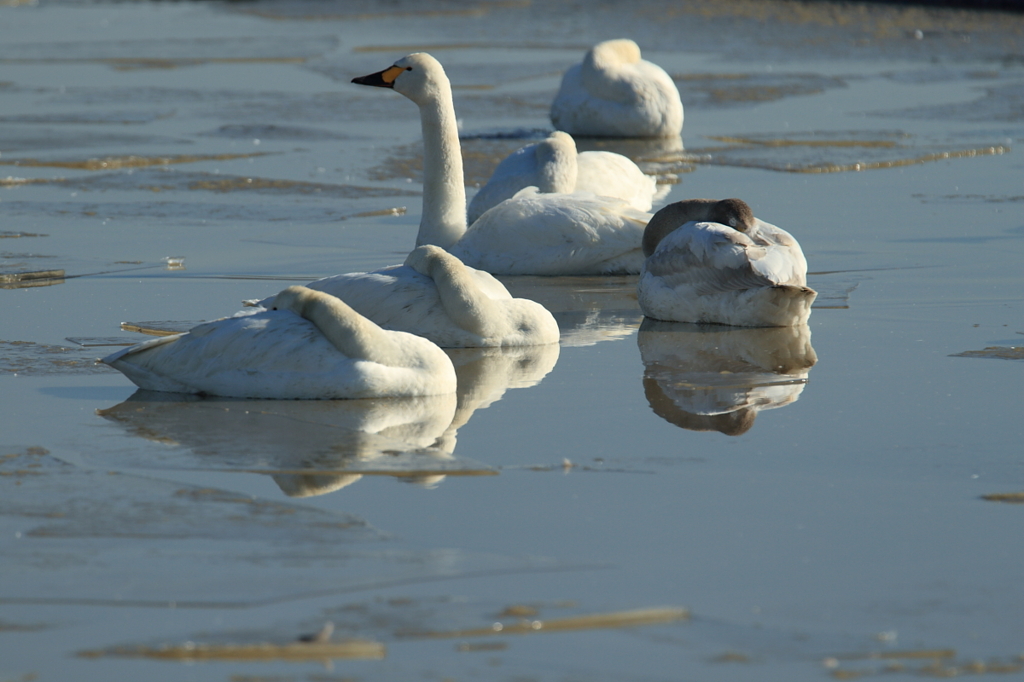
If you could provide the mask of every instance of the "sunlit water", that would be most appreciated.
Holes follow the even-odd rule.
[[[0,320],[2,423],[0,462],[0,680],[223,679],[736,680],[1015,672],[1024,664],[1021,526],[1024,307],[1023,19],[1021,15],[792,3],[661,3],[654,0],[581,12],[553,3],[128,4],[10,3],[0,7]],[[760,217],[793,232],[804,247],[818,294],[808,333],[643,324],[632,278],[507,278],[509,289],[551,308],[564,332],[559,348],[457,352],[458,396],[330,403],[206,400],[142,393],[95,358],[143,337],[120,326],[182,330],[297,282],[400,262],[413,244],[421,207],[419,123],[414,105],[396,94],[348,84],[413,50],[428,50],[445,64],[455,87],[469,187],[483,183],[499,158],[550,129],[546,111],[562,73],[593,41],[630,36],[677,80],[686,108],[685,149],[626,141],[579,145],[626,152],[672,188],[666,199],[742,196]],[[295,643],[331,621],[335,631],[314,644]]]

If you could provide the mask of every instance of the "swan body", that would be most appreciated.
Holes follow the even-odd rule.
[[[438,246],[424,245],[413,250],[403,265],[384,268],[373,272],[343,274],[318,280],[306,285],[309,289],[320,291],[342,300],[354,310],[385,329],[408,332],[421,336],[444,348],[541,345],[558,342],[560,332],[554,317],[542,305],[531,300],[512,297],[504,286],[489,273],[468,267]],[[272,304],[273,298],[268,298],[256,304],[266,308]]]
[[[149,390],[245,398],[291,399],[323,399],[401,397],[447,394],[456,390],[456,376],[450,358],[432,342],[408,333],[383,330],[336,298],[302,287],[289,287],[275,297],[273,308],[204,323],[183,334],[162,337],[118,351],[102,360],[126,375],[136,385]]]
[[[644,252],[647,256],[638,284],[638,301],[645,316],[660,320],[720,324],[750,327],[792,326],[806,323],[817,292],[806,286],[806,261],[798,243],[788,232],[754,217],[748,206],[739,199],[721,200],[692,200],[670,204],[659,211],[648,225],[644,237]]]
[[[571,193],[575,191],[587,191],[598,195],[620,198],[639,211],[650,211],[658,188],[654,178],[645,174],[632,160],[620,154],[603,151],[590,151],[577,153],[575,142],[567,132],[555,131],[545,140],[522,147],[501,161],[496,167],[487,183],[477,192],[469,203],[467,220],[472,224],[486,210],[511,197],[526,186],[536,186],[541,193]]]
[[[640,239],[651,214],[631,208],[625,201],[584,192],[568,194],[542,194],[529,187],[485,212],[467,228],[465,189],[460,145],[450,83],[440,63],[427,53],[414,53],[399,60],[386,70],[352,80],[358,84],[392,88],[419,106],[424,144],[424,200],[417,245],[434,244],[448,251],[469,266],[496,274],[576,275],[581,274],[638,274],[642,262]],[[534,240],[543,240],[540,249]]]
[[[564,75],[558,92],[551,106],[551,121],[556,128],[578,136],[607,137],[671,137],[680,135],[683,126],[684,112],[678,91],[672,79],[661,67],[642,59],[640,49],[634,41],[625,39],[600,42],[587,52],[582,62],[569,68]]]

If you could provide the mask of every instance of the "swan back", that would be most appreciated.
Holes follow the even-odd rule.
[[[691,199],[667,205],[654,214],[644,231],[642,247],[645,258],[651,256],[661,241],[670,233],[689,222],[712,222],[731,227],[740,232],[748,233],[756,220],[748,204],[740,199],[715,200],[711,199]]]
[[[433,245],[424,245],[412,250],[403,265],[392,266],[368,273],[348,273],[311,282],[308,287],[342,300],[354,310],[385,329],[415,333],[444,348],[539,345],[559,341],[559,331],[553,316],[541,305],[533,301],[513,298],[503,284],[487,272],[468,267],[452,255]],[[265,299],[256,305],[267,307],[273,306],[273,299]]]
[[[468,265],[498,274],[569,275],[634,274],[639,273],[643,258],[640,246],[644,228],[650,218],[650,213],[637,211],[621,200],[585,192],[566,194],[540,194],[535,187],[528,187],[484,213],[460,241],[450,249],[452,253]]]

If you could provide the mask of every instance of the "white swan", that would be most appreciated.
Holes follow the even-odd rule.
[[[697,199],[670,204],[657,212],[646,228],[643,243],[646,260],[638,284],[638,301],[645,316],[659,320],[721,324],[753,327],[806,324],[817,292],[806,287],[806,261],[797,241],[786,231],[755,218],[748,205],[739,199],[715,200]]]
[[[431,341],[407,333],[383,330],[334,297],[302,287],[289,287],[276,296],[272,309],[234,316],[199,325],[183,334],[158,338],[117,352],[101,360],[127,375],[136,385],[149,390],[249,398],[294,399],[324,399],[419,396],[450,393],[456,391],[456,375],[449,357]]]
[[[556,128],[580,136],[607,137],[673,137],[681,134],[684,117],[683,106],[677,89],[672,79],[661,67],[642,59],[640,49],[634,41],[625,39],[600,42],[589,50],[581,63],[570,67],[563,76],[560,88],[551,106],[551,121]]]
[[[489,273],[470,268],[438,246],[424,245],[413,250],[401,266],[392,266],[368,273],[349,273],[321,279],[305,285],[310,289],[324,292],[342,300],[357,312],[385,329],[409,332],[423,337],[444,348],[539,345],[559,342],[560,331],[554,317],[542,305],[531,300],[512,297],[504,286]],[[273,302],[272,296],[256,304],[265,308]]]
[[[487,183],[474,195],[469,204],[467,220],[470,224],[491,207],[513,196],[520,190],[528,186],[536,186],[541,193],[569,193],[581,191],[622,199],[638,211],[650,211],[658,189],[655,178],[647,175],[629,158],[620,154],[604,151],[589,151],[577,153],[575,141],[567,132],[555,131],[542,141],[527,145],[512,153],[498,164]]]
[[[417,245],[434,244],[449,251],[467,265],[496,274],[576,275],[589,274],[637,274],[643,262],[639,241],[650,214],[632,209],[624,201],[582,192],[570,194],[541,194],[531,186],[486,212],[467,229],[466,198],[460,145],[450,83],[440,63],[428,54],[418,53],[406,56],[384,71],[353,79],[356,84],[393,88],[419,106],[424,142],[424,199]]]

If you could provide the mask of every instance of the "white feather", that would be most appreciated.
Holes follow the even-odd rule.
[[[467,228],[465,190],[460,146],[450,83],[440,63],[428,54],[418,53],[404,57],[380,74],[389,74],[393,88],[419,106],[424,140],[424,201],[417,245],[434,244],[451,252],[467,265],[497,274],[638,274],[642,260],[640,245],[643,228],[651,215],[629,207],[623,200],[583,193],[538,195],[536,191],[520,193],[492,208]],[[355,81],[379,85],[386,81],[368,76]],[[533,240],[541,238],[545,244],[538,249]]]

